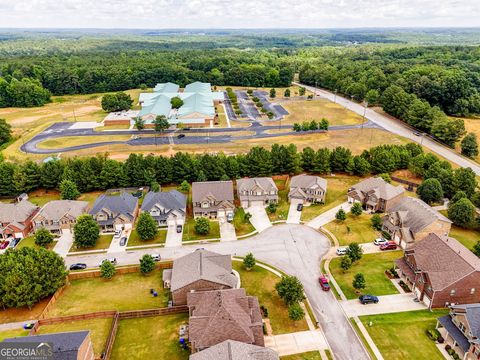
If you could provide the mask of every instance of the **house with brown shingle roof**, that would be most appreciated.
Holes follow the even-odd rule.
[[[272,178],[266,177],[259,177],[255,178],[245,178],[236,180],[237,186],[237,193],[242,207],[247,208],[251,206],[266,206],[271,203],[278,203],[278,189]]]
[[[233,181],[211,181],[207,182],[196,182],[192,183],[192,197],[194,217],[206,217],[212,219],[216,219],[220,217],[225,217],[229,214],[233,214],[235,209],[234,200],[233,185]]]
[[[15,203],[0,203],[0,238],[5,240],[11,238],[21,239],[29,235],[33,228],[32,219],[38,212],[40,208],[27,200],[22,200]]]
[[[264,346],[264,342],[262,318],[257,297],[247,296],[245,290],[241,288],[239,289],[234,289],[194,292],[187,293],[187,304],[189,308],[189,339],[193,353],[203,350],[221,343],[226,340],[233,340],[249,344],[260,346]]]
[[[189,360],[262,360],[279,360],[279,356],[274,350],[267,348],[231,340],[227,340],[202,351],[190,355]]]
[[[445,307],[451,304],[466,304],[480,302],[480,259],[455,239],[431,233],[421,241],[416,242],[405,250],[404,257],[395,261],[395,266],[400,277],[412,290],[416,297],[430,308],[436,308]]]
[[[62,234],[64,230],[71,231],[79,216],[86,213],[90,204],[86,201],[66,200],[54,200],[45,204],[33,219],[34,229],[36,231],[43,227],[56,234]]]
[[[382,229],[390,234],[393,240],[399,244],[404,249],[415,242],[425,238],[429,233],[434,233],[440,236],[448,236],[452,222],[442,214],[431,207],[420,199],[409,197],[403,197],[394,205],[383,219]]]
[[[301,203],[307,206],[314,203],[324,203],[327,189],[327,180],[326,180],[317,176],[303,174],[292,177],[290,183],[290,190],[288,196],[289,202],[296,201],[297,203]]]
[[[383,212],[388,211],[403,197],[405,190],[402,186],[394,186],[388,183],[380,177],[371,177],[360,182],[350,188],[347,194],[349,203],[360,202],[364,209],[371,212]]]
[[[238,280],[232,271],[231,260],[231,255],[223,255],[202,249],[198,249],[192,253],[174,260],[172,270],[164,273],[164,282],[168,280],[172,294],[172,298],[174,305],[183,305],[187,304],[187,294],[192,291],[197,292],[224,289],[230,289],[237,286]],[[166,277],[170,277],[169,281]]]

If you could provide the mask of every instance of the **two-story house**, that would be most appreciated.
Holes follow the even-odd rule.
[[[259,177],[257,178],[246,178],[237,180],[237,195],[243,208],[247,208],[251,206],[265,206],[271,203],[278,203],[278,189],[272,178],[266,177]]]
[[[206,217],[212,219],[216,219],[220,217],[226,217],[234,213],[235,209],[234,200],[233,185],[233,181],[211,181],[209,182],[194,182],[192,185],[192,197],[194,217]]]
[[[112,232],[119,229],[132,229],[138,212],[138,199],[129,193],[123,191],[119,196],[111,195],[102,195],[98,197],[89,213],[99,225],[102,232]]]
[[[160,227],[167,226],[169,222],[174,222],[176,226],[184,224],[186,209],[186,205],[187,197],[183,194],[176,190],[172,190],[168,192],[148,192],[143,201],[141,209],[142,212],[148,212],[155,220]]]
[[[89,203],[85,201],[65,200],[53,200],[44,205],[33,219],[34,230],[36,231],[41,228],[45,228],[55,234],[61,234],[65,231],[70,232],[79,216],[87,212]]]
[[[455,305],[450,306],[450,314],[438,318],[436,327],[439,331],[445,340],[445,344],[450,345],[453,350],[464,360],[476,360],[480,359],[480,303],[475,304]]]
[[[317,176],[303,174],[296,176],[292,177],[290,183],[290,190],[288,196],[290,202],[294,201],[298,203],[301,203],[307,206],[314,203],[321,203],[325,202],[325,198],[327,189],[327,180],[326,180]]]
[[[453,238],[442,236],[432,233],[420,241],[416,242],[405,250],[404,257],[395,261],[395,267],[401,279],[409,286],[416,297],[430,308],[439,308],[454,304],[468,304],[480,302],[480,260],[475,254]]]
[[[189,360],[267,360],[279,360],[279,355],[272,349],[260,346],[249,344],[243,342],[231,340],[227,340],[218,344],[196,353],[190,355]]]
[[[364,209],[370,212],[384,212],[388,211],[403,197],[405,190],[402,186],[394,186],[388,183],[380,177],[371,177],[360,182],[350,188],[347,194],[349,203],[360,202]]]
[[[15,203],[0,203],[0,239],[6,240],[11,238],[14,239],[21,239],[28,236],[33,229],[33,225],[32,221],[34,216],[37,214],[40,208],[26,200],[21,200]]]

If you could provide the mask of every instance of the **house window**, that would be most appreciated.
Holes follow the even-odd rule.
[[[472,296],[475,292],[475,288],[471,288],[470,293]]]
[[[450,296],[454,296],[456,292],[455,288],[454,290],[453,288],[450,292]]]

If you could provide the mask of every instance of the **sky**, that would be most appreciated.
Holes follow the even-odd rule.
[[[345,28],[368,27],[480,27],[480,0],[474,0],[240,0],[6,0],[0,0],[0,27],[32,28],[130,28],[151,29],[174,28]]]

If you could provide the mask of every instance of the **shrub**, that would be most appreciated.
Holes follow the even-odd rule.
[[[427,335],[431,340],[436,341],[437,341],[440,336],[440,334],[438,330],[436,329],[427,329],[426,332]]]
[[[253,254],[252,253],[248,253],[243,260],[243,264],[247,271],[249,271],[255,266],[256,262],[256,260]]]
[[[210,223],[208,219],[201,217],[200,217],[195,220],[195,224],[194,228],[196,233],[200,235],[207,235],[210,231]]]
[[[263,317],[268,318],[268,309],[263,305],[260,306],[260,307]]]
[[[269,203],[266,209],[268,213],[272,214],[276,213],[278,206],[278,204],[276,203]]]
[[[101,273],[101,277],[106,279],[110,279],[114,276],[116,271],[115,266],[109,261],[107,260],[103,262],[100,267]]]
[[[451,346],[447,344],[445,347],[445,350],[448,352],[451,348]]]
[[[153,271],[155,267],[155,263],[153,258],[151,255],[147,254],[145,254],[140,260],[140,269],[142,274],[147,274]]]
[[[382,231],[382,235],[384,239],[385,238],[387,240],[391,240],[391,236],[388,232],[384,231]]]
[[[297,321],[301,320],[305,317],[305,313],[303,309],[298,302],[294,304],[290,305],[288,309],[289,318],[292,320]]]

